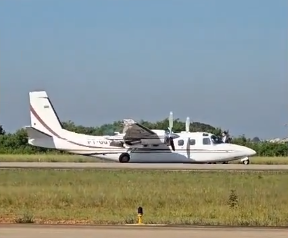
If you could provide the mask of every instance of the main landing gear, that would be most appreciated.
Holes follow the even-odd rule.
[[[119,162],[122,163],[128,163],[130,160],[130,155],[127,153],[122,153],[119,157]]]

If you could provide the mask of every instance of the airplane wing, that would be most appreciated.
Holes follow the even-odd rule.
[[[151,130],[136,122],[132,119],[125,119],[123,120],[124,124],[124,128],[125,134],[123,138],[125,142],[137,142],[143,140],[153,140],[153,143],[157,144],[158,143],[163,143],[157,134]]]

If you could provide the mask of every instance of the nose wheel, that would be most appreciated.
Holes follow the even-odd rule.
[[[248,165],[250,162],[249,157],[246,156],[246,157],[241,158],[240,162],[245,165]]]
[[[250,160],[248,158],[246,161],[245,159],[242,163],[245,165],[246,165],[250,164]]]

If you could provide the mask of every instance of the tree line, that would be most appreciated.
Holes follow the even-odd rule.
[[[66,153],[56,150],[48,149],[36,147],[29,145],[26,130],[21,128],[14,133],[6,133],[4,128],[0,124],[0,154],[24,154],[47,153],[53,154]],[[288,143],[275,143],[264,141],[260,141],[258,137],[254,137],[253,139],[245,137],[245,135],[238,137],[232,137],[231,143],[247,146],[255,150],[258,156],[288,156]],[[71,121],[62,122],[63,128],[77,133],[81,133],[91,135],[112,135],[115,131],[122,132],[122,121],[117,121],[97,127],[86,127],[81,125],[77,125]],[[200,131],[213,133],[218,136],[222,136],[223,129],[203,123],[197,122],[190,123],[190,131],[193,132]],[[169,124],[168,119],[163,119],[165,120],[155,122],[141,121],[139,122],[144,126],[153,129],[159,129],[166,130]],[[173,132],[185,131],[185,123],[178,119],[175,119],[173,125]]]

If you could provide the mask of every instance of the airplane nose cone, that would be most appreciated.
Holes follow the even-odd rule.
[[[256,151],[248,147],[237,145],[236,148],[238,149],[235,149],[243,154],[243,156],[252,156],[256,154]]]
[[[248,156],[252,156],[256,154],[256,151],[250,148],[246,147],[247,148],[246,151],[247,149],[247,154]]]

